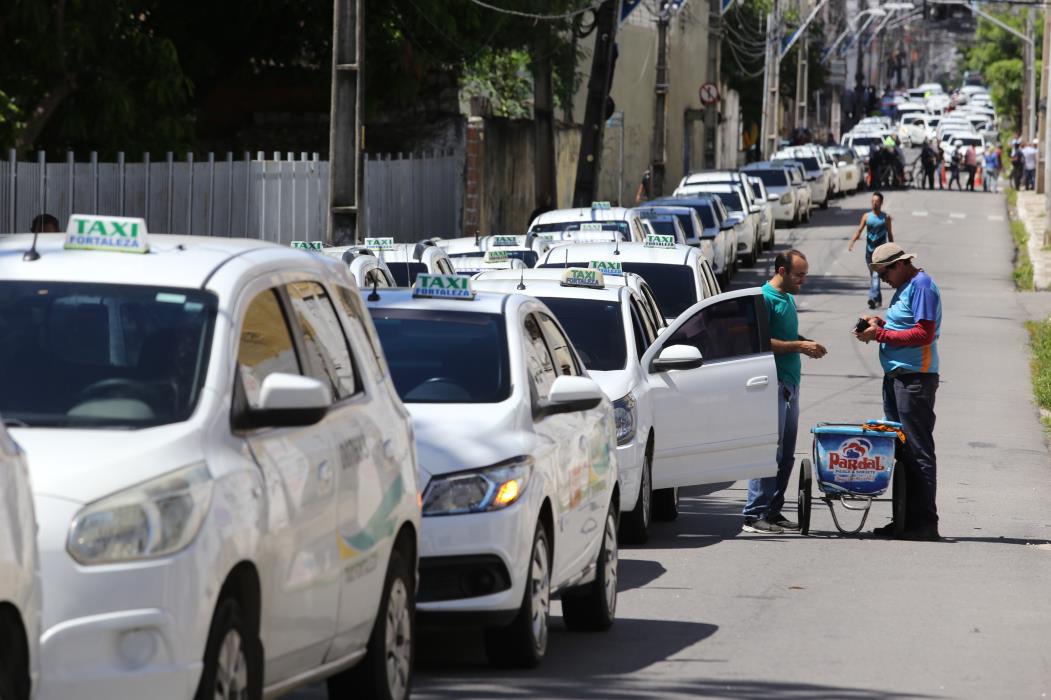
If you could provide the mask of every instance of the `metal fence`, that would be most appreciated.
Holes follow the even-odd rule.
[[[0,165],[0,232],[28,232],[33,218],[44,212],[55,215],[63,228],[72,212],[144,217],[149,231],[263,239],[286,245],[293,240],[325,240],[328,223],[328,163],[315,154],[274,154],[268,160],[262,152],[235,160],[232,154],[196,160],[192,153],[177,161],[171,152],[158,162],[145,155],[141,162],[127,162],[121,153],[115,162],[99,162],[94,152],[87,162],[76,162],[71,152],[64,162],[46,162],[43,152],[34,161],[18,161],[13,150]],[[375,156],[365,161],[363,235],[393,236],[400,241],[412,241],[427,236],[456,234],[460,227],[462,203],[462,160],[451,154]]]
[[[413,242],[425,237],[439,236],[448,237],[461,235],[462,221],[464,170],[464,158],[454,152],[435,152],[418,155],[408,154],[368,156],[364,163],[364,227],[370,236],[389,236],[400,242]]]

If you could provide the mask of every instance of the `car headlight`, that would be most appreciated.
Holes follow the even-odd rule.
[[[67,551],[77,562],[87,565],[161,557],[180,551],[194,539],[209,509],[212,493],[212,478],[205,463],[200,463],[178,470],[89,504],[78,513],[72,524],[67,543]]]
[[[637,426],[637,410],[636,401],[633,395],[629,393],[613,403],[614,413],[617,435],[617,444],[622,445],[628,443],[635,437]]]
[[[781,204],[789,204],[791,201],[791,195],[790,193],[786,193],[781,196],[780,201]]]
[[[423,516],[449,515],[490,511],[505,508],[516,502],[525,491],[533,470],[533,459],[529,456],[519,456],[498,464],[480,469],[438,476],[432,479],[424,492],[422,511]]]

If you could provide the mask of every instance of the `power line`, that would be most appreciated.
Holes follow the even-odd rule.
[[[597,11],[598,7],[602,4],[602,0],[594,0],[586,7],[576,10],[560,14],[541,14],[531,13],[499,7],[488,3],[483,0],[469,0],[469,2],[484,8],[501,13],[534,20],[556,21],[570,19],[588,12],[592,12]]]

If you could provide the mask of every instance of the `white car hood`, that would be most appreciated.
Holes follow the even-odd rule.
[[[530,454],[535,450],[535,434],[521,429],[519,408],[513,400],[499,404],[432,404],[410,403],[406,405],[412,417],[417,446],[421,488],[425,486],[431,476],[484,467],[524,454]]]
[[[199,427],[183,422],[140,430],[96,430],[41,428],[13,428],[9,431],[26,453],[35,496],[46,495],[81,503],[87,503],[202,460],[204,456]]]
[[[634,388],[636,381],[636,372],[630,369],[609,371],[589,371],[591,378],[595,380],[612,403],[622,398]]]

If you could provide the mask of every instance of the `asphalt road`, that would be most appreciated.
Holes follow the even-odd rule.
[[[741,534],[742,483],[689,491],[677,522],[658,525],[648,546],[621,549],[619,616],[611,632],[573,635],[564,629],[556,602],[548,656],[540,668],[529,672],[494,671],[487,668],[476,631],[425,631],[418,646],[415,698],[766,698],[776,700],[827,698],[1042,698],[1051,694],[1051,463],[1032,400],[1022,310],[1011,283],[1011,242],[1001,195],[912,191],[887,193],[885,208],[894,218],[896,238],[935,279],[942,291],[944,312],[940,345],[942,372],[936,407],[942,543],[915,543],[837,536],[827,510],[814,509],[812,537]],[[863,245],[848,254],[845,246],[870,198],[862,193],[835,202],[828,211],[816,211],[811,225],[777,231],[777,250],[795,246],[808,256],[811,276],[798,299],[801,333],[824,343],[830,352],[822,361],[804,358],[799,458],[810,452],[809,427],[820,421],[857,421],[881,415],[881,373],[875,345],[859,345],[848,332],[859,314],[867,312]],[[734,286],[760,284],[769,276],[772,254],[737,279]],[[876,504],[866,530],[889,521],[890,504]],[[296,698],[324,697],[322,691],[303,691]]]

